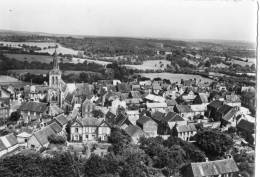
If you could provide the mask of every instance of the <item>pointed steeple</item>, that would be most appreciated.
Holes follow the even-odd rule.
[[[53,56],[53,69],[59,69],[59,64],[57,56],[57,50],[56,52],[57,46],[56,44],[55,49]]]

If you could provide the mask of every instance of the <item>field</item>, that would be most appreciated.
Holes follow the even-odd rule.
[[[31,62],[35,61],[43,63],[48,63],[52,62],[53,59],[52,56],[43,55],[39,55],[23,54],[10,54],[6,53],[8,54],[3,54],[7,57],[11,59],[14,59],[20,61],[26,61],[30,63]]]
[[[181,79],[186,80],[192,79],[196,78],[196,80],[200,80],[200,78],[202,82],[206,82],[210,83],[214,80],[208,79],[210,78],[205,78],[199,75],[183,74],[173,73],[169,73],[166,72],[162,73],[143,73],[139,75],[152,79],[159,77],[162,79],[168,79],[172,82],[179,82],[180,84],[181,80]]]
[[[78,51],[68,48],[64,47],[57,43],[51,42],[10,42],[0,41],[0,44],[4,44],[2,45],[7,46],[15,48],[22,48],[22,46],[23,44],[29,46],[36,46],[41,48],[41,50],[35,52],[44,53],[46,53],[53,54],[55,49],[54,48],[56,44],[57,46],[57,53],[67,54],[76,55],[78,54]],[[48,48],[49,47],[51,48]]]
[[[105,65],[110,64],[112,63],[107,61],[95,60],[87,59],[77,58],[73,57],[71,62],[69,63],[74,63],[74,64],[78,63],[82,63],[86,61],[89,63],[94,63],[105,66]]]
[[[127,68],[141,70],[163,70],[167,68],[167,65],[171,65],[171,62],[166,60],[146,60],[148,61],[144,61],[142,65],[125,65]]]
[[[9,70],[7,71],[11,74],[24,74],[28,73],[38,75],[38,74],[41,75],[48,74],[50,70],[46,70],[34,69],[22,69],[20,70]],[[66,70],[61,72],[65,75],[74,74],[80,75],[79,74],[83,72],[85,73],[94,74],[101,74],[97,72],[85,71],[78,71],[70,70]]]

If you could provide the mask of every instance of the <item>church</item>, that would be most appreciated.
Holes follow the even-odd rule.
[[[47,98],[50,105],[54,105],[55,104],[60,107],[62,107],[63,102],[64,98],[64,93],[66,89],[66,84],[62,79],[61,77],[62,73],[59,68],[59,63],[57,55],[56,48],[54,53],[53,60],[53,68],[49,73],[49,83],[48,94]]]

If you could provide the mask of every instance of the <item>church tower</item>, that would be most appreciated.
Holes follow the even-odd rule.
[[[53,58],[53,68],[49,73],[49,86],[53,88],[60,88],[61,84],[61,71],[59,69],[59,63],[58,61],[56,49],[55,50]]]
[[[56,47],[55,50],[53,57],[53,68],[49,73],[49,85],[48,96],[48,100],[52,105],[53,103],[61,106],[61,102],[62,96],[61,91],[62,83],[61,74],[62,74],[59,68],[59,64],[57,56]]]

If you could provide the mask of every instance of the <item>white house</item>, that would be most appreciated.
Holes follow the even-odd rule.
[[[139,110],[127,110],[126,113],[130,122],[134,125],[136,125],[136,122],[139,118],[139,113],[140,115]]]

